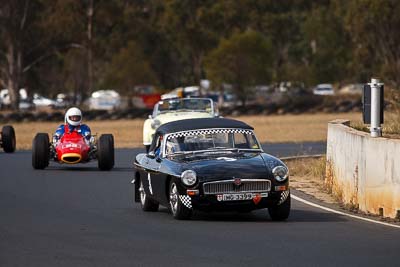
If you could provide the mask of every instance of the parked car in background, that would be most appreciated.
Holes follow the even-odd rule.
[[[275,91],[279,93],[287,93],[291,91],[300,91],[304,90],[305,86],[303,82],[295,81],[286,81],[278,83],[275,86]]]
[[[26,110],[31,110],[35,109],[35,106],[31,98],[27,98],[25,99],[20,99],[19,106],[19,110],[23,110],[28,111]]]
[[[175,219],[190,219],[193,210],[214,211],[230,211],[249,212],[253,210],[267,208],[271,219],[275,221],[282,221],[287,219],[290,213],[291,205],[291,199],[289,187],[289,172],[287,166],[278,158],[263,152],[252,127],[240,121],[221,118],[204,118],[183,120],[167,123],[159,127],[154,136],[149,152],[138,154],[135,159],[134,198],[135,202],[140,202],[143,211],[157,211],[160,205],[168,207]]]
[[[149,115],[149,118],[144,122],[143,131],[143,144],[148,152],[154,134],[156,129],[161,125],[168,122],[192,118],[212,118],[218,116],[215,110],[214,103],[211,98],[172,98],[174,99],[161,100],[154,106],[152,115]]]
[[[362,95],[364,85],[360,83],[356,83],[358,84],[349,84],[344,86],[340,88],[339,93],[340,94],[345,94],[358,95]]]
[[[57,103],[56,102],[56,101],[49,98],[47,98],[36,93],[33,96],[33,104],[34,104],[36,108],[44,108],[46,107],[51,108],[55,108]]]
[[[19,109],[22,110],[29,110],[34,109],[34,105],[31,98],[29,98],[27,91],[25,88],[21,88],[19,91],[20,102],[19,103]],[[4,109],[5,108],[9,108],[11,104],[11,101],[8,89],[3,89],[1,90],[0,91],[0,108]]]
[[[90,110],[107,110],[109,111],[118,109],[121,103],[121,98],[119,94],[119,93],[114,90],[100,90],[92,93],[90,98],[88,100],[88,106]]]
[[[157,92],[155,87],[151,85],[138,85],[134,87],[133,92],[134,95],[132,100],[133,104],[135,107],[144,108],[153,108],[156,103],[160,100],[161,100],[161,93]]]
[[[335,93],[332,84],[318,84],[313,90],[313,94],[316,95],[334,95]]]
[[[56,97],[56,108],[62,109],[67,108],[70,104],[71,106],[71,102],[68,95],[63,93],[58,93]]]
[[[161,99],[167,99],[181,97],[199,97],[200,95],[200,87],[198,86],[189,86],[185,87],[179,87],[169,92],[162,95],[161,94]],[[202,92],[205,94],[206,94],[206,92]]]

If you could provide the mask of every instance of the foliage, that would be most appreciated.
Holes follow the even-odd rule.
[[[366,82],[372,76],[379,75],[384,82],[395,88],[400,88],[400,15],[400,0],[323,0],[319,1],[303,0],[226,0],[222,1],[206,0],[140,0],[132,1],[110,0],[0,0],[0,83],[2,87],[10,87],[14,93],[13,101],[17,101],[16,89],[23,86],[52,96],[60,91],[90,94],[89,90],[107,86],[126,91],[137,83],[147,82],[156,83],[164,89],[198,84],[200,79],[209,78],[214,84],[230,83],[235,84],[236,92],[244,103],[249,89],[258,83],[266,84],[284,81],[301,81],[310,86],[320,83]],[[135,70],[134,74],[129,78],[129,72]]]
[[[144,84],[157,84],[156,76],[152,70],[148,61],[138,45],[134,42],[129,42],[126,47],[121,49],[113,58],[105,77],[105,87],[114,88],[119,88],[121,92],[129,94],[133,89],[133,85]]]
[[[354,0],[347,3],[348,10],[347,10],[344,22],[353,39],[354,47],[354,53],[358,62],[366,68],[369,76],[380,74],[386,82],[389,82],[391,86],[399,87],[400,83],[400,36],[399,32],[400,26],[400,2],[396,0]]]
[[[309,45],[306,51],[305,58],[310,69],[309,74],[309,82],[316,84],[322,82],[329,82],[331,83],[345,79],[348,69],[346,65],[349,61],[351,56],[349,52],[351,45],[349,41],[349,37],[344,30],[339,17],[334,13],[330,11],[331,6],[321,6],[312,10],[303,25],[304,39]]]
[[[223,39],[217,48],[210,52],[205,64],[208,75],[215,83],[220,84],[225,82],[233,85],[234,90],[244,105],[249,94],[250,88],[258,84],[266,84],[270,82],[271,73],[272,51],[271,42],[261,34],[253,31],[246,31],[248,32],[234,34],[228,39]]]

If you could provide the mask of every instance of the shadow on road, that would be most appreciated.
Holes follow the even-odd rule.
[[[276,223],[270,219],[267,209],[263,209],[245,213],[235,212],[207,212],[195,211],[191,219],[192,221],[223,222],[267,222]],[[348,220],[344,217],[336,214],[330,214],[330,213],[298,209],[292,209],[289,217],[287,221],[278,223],[287,223],[310,222],[343,222]],[[172,221],[173,220],[172,216],[167,208],[161,207],[158,213],[162,213],[171,217]],[[157,213],[147,213],[156,215]],[[157,216],[159,221],[161,218]]]
[[[110,172],[133,172],[133,166],[132,168],[124,167],[116,167],[109,171],[101,171],[98,167],[90,166],[84,167],[86,166],[51,166],[42,171],[66,172],[64,171],[72,172],[70,171],[95,172],[100,172],[105,173]]]

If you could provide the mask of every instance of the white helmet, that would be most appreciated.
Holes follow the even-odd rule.
[[[81,110],[75,107],[73,107],[68,109],[65,115],[65,123],[67,123],[73,126],[77,126],[81,124],[82,118],[82,114]]]

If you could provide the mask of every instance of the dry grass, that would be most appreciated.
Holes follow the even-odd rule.
[[[314,197],[327,203],[337,203],[337,200],[331,195],[327,191],[324,184],[326,164],[326,160],[324,156],[320,158],[310,158],[290,160],[286,162],[287,165],[290,171],[290,186],[296,189]]]
[[[385,112],[384,124],[382,124],[382,136],[388,138],[394,138],[399,139],[400,137],[400,113],[388,112],[386,114]],[[351,127],[364,132],[370,132],[369,126],[362,123],[364,122],[360,121],[354,121],[352,122],[351,123]]]
[[[361,122],[362,118],[361,113],[355,113],[327,114],[322,113],[318,114],[286,115],[260,116],[245,116],[235,118],[245,122],[251,125],[255,128],[256,134],[258,138],[261,142],[271,142],[273,143],[288,142],[325,141],[327,137],[327,123],[332,120],[337,119],[348,119],[351,121],[357,121]]]
[[[354,121],[361,121],[361,113],[347,113],[345,114],[316,114],[294,115],[255,116],[245,116],[234,118],[243,121],[253,126],[260,141],[261,142],[273,142],[271,143],[286,142],[326,141],[327,127],[327,123],[331,120],[341,118],[348,119]],[[103,134],[110,133],[114,135],[116,148],[137,147],[142,147],[142,129],[144,120],[140,119],[133,120],[103,121],[90,121],[84,122],[89,125],[93,133]],[[30,149],[32,141],[36,133],[41,132],[45,132],[52,134],[61,123],[47,122],[30,122],[26,123],[14,123],[13,125],[16,131],[17,139],[17,149]]]
[[[291,176],[310,177],[308,178],[314,179],[318,179],[318,180],[323,182],[325,177],[326,161],[325,157],[320,157],[322,158],[301,158],[287,161],[286,163],[290,171]]]
[[[388,113],[386,116],[382,131],[383,131],[383,135],[387,134],[388,135],[397,135],[398,139],[400,135],[400,113]]]

